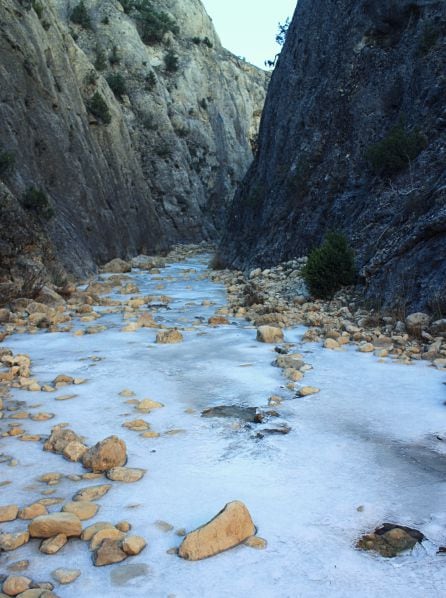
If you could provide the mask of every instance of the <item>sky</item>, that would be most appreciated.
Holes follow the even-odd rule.
[[[265,68],[264,61],[268,59],[272,60],[281,49],[275,42],[279,22],[284,22],[287,17],[292,17],[296,4],[296,0],[275,0],[266,2],[257,0],[202,0],[207,12],[212,19],[217,32],[224,46],[235,54],[260,67]]]

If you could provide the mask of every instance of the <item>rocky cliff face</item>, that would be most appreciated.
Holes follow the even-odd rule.
[[[347,1],[299,0],[286,43],[271,81],[261,125],[258,154],[233,203],[220,254],[226,263],[239,267],[268,266],[278,261],[306,254],[331,229],[344,230],[355,249],[366,297],[381,305],[446,310],[446,110],[444,101],[446,90],[444,67],[446,59],[446,7],[444,2],[394,0],[387,2],[376,0]]]
[[[79,7],[79,0],[3,0],[0,7],[0,177],[5,186],[1,211],[14,209],[15,218],[32,224],[37,248],[42,238],[70,271],[82,275],[112,257],[161,250],[173,242],[216,238],[225,206],[252,159],[251,143],[256,136],[268,80],[266,73],[247,64],[223,49],[200,0],[166,0],[149,3],[148,21],[143,23],[138,2],[88,0]],[[12,276],[11,248],[1,253],[2,281]]]

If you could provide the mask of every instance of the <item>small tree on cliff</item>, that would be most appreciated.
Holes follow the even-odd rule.
[[[315,297],[323,299],[329,299],[343,286],[347,286],[353,284],[356,276],[353,250],[349,247],[347,239],[343,234],[336,232],[330,232],[326,237],[321,246],[312,250],[308,257],[308,261],[302,273],[306,283],[310,291]]]

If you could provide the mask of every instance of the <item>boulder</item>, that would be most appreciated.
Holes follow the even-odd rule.
[[[95,534],[103,529],[112,529],[115,527],[109,522],[97,522],[89,526],[84,529],[81,535],[81,540],[86,541],[90,541]]]
[[[109,528],[107,527],[98,531],[92,536],[90,544],[90,550],[94,551],[99,548],[102,543],[106,540],[110,540],[114,542],[121,541],[125,538],[125,535],[126,534],[114,527]]]
[[[59,534],[63,534],[68,537],[77,537],[81,535],[82,529],[81,521],[75,514],[62,512],[58,513],[54,513],[37,517],[28,526],[30,537],[43,538],[49,538]]]
[[[260,326],[257,330],[257,341],[265,343],[278,343],[283,342],[284,338],[283,331],[281,328],[270,326],[264,325],[266,326]]]
[[[179,343],[183,341],[183,335],[176,329],[171,329],[167,330],[161,331],[156,335],[156,343],[161,344],[174,344]]]
[[[138,481],[143,477],[147,470],[137,468],[117,467],[108,471],[106,475],[110,480],[123,482],[130,483]]]
[[[407,330],[409,334],[416,336],[420,336],[422,331],[428,328],[431,319],[429,315],[425,313],[421,312],[416,312],[406,317],[405,324]]]
[[[2,590],[6,595],[11,596],[15,596],[27,590],[30,586],[32,582],[30,578],[22,576],[8,576],[4,582],[3,581]]]
[[[186,535],[179,549],[179,556],[188,560],[200,560],[212,556],[241,544],[256,533],[256,529],[246,506],[241,501],[234,501],[226,505],[222,511],[216,515],[216,517],[206,524],[192,532]]]
[[[92,501],[97,500],[105,495],[113,487],[109,484],[103,484],[101,485],[90,486],[79,490],[73,497],[73,501],[77,502],[82,501]]]
[[[63,456],[70,461],[76,462],[80,461],[85,453],[89,448],[81,442],[77,441],[70,441],[65,447],[62,452]]]
[[[98,505],[92,502],[84,501],[78,501],[76,502],[72,501],[63,505],[62,512],[72,513],[76,515],[81,521],[84,521],[93,518],[97,513],[99,509]]]
[[[103,566],[107,565],[121,562],[127,558],[128,556],[123,550],[120,545],[120,541],[115,541],[111,539],[105,539],[94,554],[93,558],[93,562],[95,566]]]
[[[18,516],[20,519],[27,520],[33,519],[39,516],[48,514],[48,512],[44,505],[40,503],[35,503],[20,510]]]
[[[105,273],[122,273],[131,272],[132,267],[131,263],[123,260],[119,258],[115,258],[102,266],[101,271]]]
[[[395,557],[400,553],[413,548],[417,543],[421,543],[425,538],[423,534],[417,530],[405,526],[401,526],[393,524],[385,523],[381,527],[376,529],[373,533],[367,534],[359,539],[356,546],[361,550],[378,552],[381,556],[389,558]]]
[[[55,426],[52,430],[50,436],[43,446],[44,450],[53,452],[58,453],[62,453],[71,442],[77,442],[82,444],[81,439],[75,432],[71,430],[66,428],[62,428],[59,426]]]
[[[446,319],[441,319],[433,322],[431,326],[431,333],[435,336],[441,336],[445,337],[446,335]]]
[[[52,576],[58,583],[63,584],[69,584],[73,582],[81,575],[81,571],[77,569],[71,569],[59,568],[52,572]]]
[[[82,461],[84,467],[98,473],[104,472],[115,467],[124,466],[127,460],[126,445],[124,441],[115,436],[111,436],[99,442],[93,447],[88,450],[83,456]]]
[[[39,548],[42,553],[50,555],[54,554],[61,550],[68,540],[64,534],[59,534],[55,536],[47,539],[42,542]]]
[[[11,551],[16,549],[23,545],[29,541],[29,531],[22,531],[24,532],[12,533],[0,533],[0,551]]]
[[[8,521],[12,521],[16,519],[18,514],[19,508],[17,505],[6,505],[4,506],[0,506],[0,523],[6,522]]]
[[[298,392],[299,397],[304,397],[312,395],[320,392],[320,389],[310,386],[306,386],[301,388]]]
[[[122,549],[127,555],[134,556],[138,555],[145,547],[146,543],[145,539],[140,536],[128,536],[123,540],[122,545]]]

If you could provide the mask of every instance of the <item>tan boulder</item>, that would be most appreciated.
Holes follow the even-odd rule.
[[[123,551],[128,555],[133,556],[137,555],[145,548],[146,544],[145,539],[140,536],[127,536],[123,541],[121,545]]]
[[[160,408],[165,407],[162,403],[148,399],[142,399],[144,400],[139,401],[136,408],[141,411],[149,411]]]
[[[49,451],[57,453],[63,453],[67,445],[73,441],[81,443],[81,438],[73,431],[67,428],[63,428],[60,426],[56,426],[52,428],[51,435],[45,443],[43,449]]]
[[[359,352],[366,353],[370,353],[375,351],[375,346],[371,343],[365,343],[360,345],[359,344],[358,350]]]
[[[35,503],[26,507],[25,507],[19,511],[18,518],[25,520],[33,519],[39,516],[48,514],[48,512],[44,505],[40,503]]]
[[[76,502],[72,501],[63,505],[62,512],[66,512],[75,514],[81,521],[84,521],[93,518],[97,513],[99,509],[98,505],[92,502],[84,501],[78,501]]]
[[[116,274],[131,272],[132,267],[131,263],[123,260],[119,258],[115,258],[102,266],[101,271],[105,273],[118,273]]]
[[[328,349],[338,349],[340,346],[336,339],[331,338],[327,338],[324,343],[324,347]]]
[[[45,554],[51,555],[56,553],[62,549],[68,541],[67,537],[63,534],[59,534],[55,536],[47,539],[42,542],[39,548],[40,551]]]
[[[97,522],[84,529],[81,535],[81,539],[84,541],[90,541],[95,534],[100,531],[104,529],[112,529],[115,527],[109,522]]]
[[[52,572],[52,576],[58,583],[63,584],[69,584],[73,582],[81,575],[81,571],[77,569],[71,569],[59,568]]]
[[[107,565],[121,562],[126,559],[128,555],[123,551],[119,543],[121,542],[110,539],[105,539],[96,551],[93,557],[93,562],[95,566],[103,566]]]
[[[19,508],[17,505],[7,505],[5,506],[0,506],[0,523],[10,521],[12,521],[16,519],[18,514]]]
[[[30,578],[23,576],[8,576],[2,586],[2,590],[6,595],[11,596],[15,596],[27,590],[30,586],[32,582]]]
[[[183,335],[176,329],[168,329],[170,330],[160,331],[156,336],[156,343],[163,344],[174,344],[179,343],[183,341]]]
[[[115,467],[124,466],[127,460],[126,446],[124,441],[115,436],[111,436],[99,442],[93,447],[88,450],[83,456],[82,461],[85,468],[90,469],[94,472],[103,472]]]
[[[179,556],[188,560],[200,560],[217,554],[240,544],[256,533],[256,529],[246,506],[241,501],[235,501],[227,504],[224,508],[216,517],[206,524],[187,535],[183,541],[179,549]]]
[[[36,518],[29,524],[29,533],[31,537],[44,538],[49,538],[62,533],[68,537],[76,537],[81,535],[82,527],[79,517],[71,513],[60,512],[47,515],[43,515]]]
[[[306,386],[301,388],[298,392],[299,397],[304,397],[312,395],[320,392],[320,389],[310,386]]]
[[[211,325],[215,326],[220,325],[225,325],[229,324],[229,320],[225,317],[216,315],[218,316],[213,316],[208,319],[208,324]]]
[[[0,533],[0,551],[11,551],[16,549],[23,545],[29,541],[29,531],[22,531],[24,532],[12,533]]]
[[[122,482],[131,483],[138,481],[143,477],[146,472],[146,469],[135,468],[121,467],[113,468],[107,472],[106,477],[114,481],[118,481]]]
[[[113,487],[109,484],[103,484],[101,485],[90,486],[79,490],[73,497],[73,501],[77,502],[82,501],[92,501],[97,500],[105,495]]]
[[[278,343],[283,342],[284,338],[283,331],[281,328],[265,325],[261,326],[257,329],[257,341],[265,343]]]
[[[101,545],[104,540],[121,541],[125,538],[125,533],[121,531],[114,527],[109,528],[104,528],[95,533],[91,539],[90,546],[90,550],[94,551]]]
[[[85,453],[88,449],[88,447],[82,443],[78,441],[71,441],[64,448],[62,453],[65,458],[70,461],[76,462],[80,461]]]

